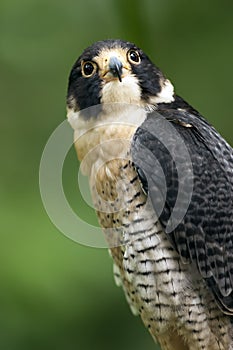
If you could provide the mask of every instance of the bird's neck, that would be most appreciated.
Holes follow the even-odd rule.
[[[145,108],[132,104],[115,103],[103,105],[101,113],[96,117],[92,117],[87,120],[83,118],[80,112],[68,111],[68,119],[75,131],[74,136],[74,142],[78,157],[82,165],[83,171],[88,175],[93,164],[100,160],[104,162],[110,159],[125,157],[129,150],[132,137],[138,127],[145,119],[147,114]]]

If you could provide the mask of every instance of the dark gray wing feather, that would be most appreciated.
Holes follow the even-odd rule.
[[[134,163],[142,182],[144,189],[147,190],[160,221],[184,263],[195,261],[201,274],[215,296],[223,312],[233,315],[233,150],[211,125],[200,116],[187,110],[164,108],[157,112],[150,113],[142,125],[137,129],[132,142],[132,155]],[[174,217],[172,230],[168,228],[172,216]],[[184,216],[178,214],[185,208]],[[177,197],[182,188],[183,190],[177,202]]]

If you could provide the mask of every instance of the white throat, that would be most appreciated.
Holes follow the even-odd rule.
[[[137,79],[132,75],[128,75],[123,78],[121,82],[117,80],[115,80],[105,83],[102,90],[102,95],[101,102],[102,104],[115,103],[115,102],[120,103],[125,103],[129,104],[133,103],[136,104],[140,104],[141,102],[141,94],[140,87],[139,87]]]
[[[143,102],[141,98],[141,91],[137,81],[136,77],[128,75],[122,79],[122,83],[117,80],[111,81],[104,85],[102,90],[102,94],[101,103],[111,103],[115,102],[122,103],[132,103],[140,105],[146,105],[146,102]],[[160,83],[161,85],[161,91],[155,96],[151,96],[147,104],[156,106],[159,103],[169,103],[174,101],[174,87],[168,79],[161,79]]]

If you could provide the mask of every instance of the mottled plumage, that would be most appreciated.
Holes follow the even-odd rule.
[[[133,312],[140,315],[145,325],[164,350],[233,350],[233,150],[210,124],[194,109],[174,93],[172,85],[142,51],[131,43],[118,40],[108,40],[97,43],[85,50],[73,67],[70,75],[67,101],[69,121],[75,130],[75,145],[83,172],[88,175],[94,204],[114,261],[114,272],[117,284],[122,286]]]

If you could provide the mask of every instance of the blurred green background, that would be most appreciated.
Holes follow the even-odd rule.
[[[121,290],[115,286],[112,275],[112,264],[106,249],[95,249],[82,246],[68,239],[53,226],[42,205],[38,183],[38,173],[40,158],[46,142],[52,132],[65,118],[65,100],[68,76],[71,66],[85,47],[97,40],[108,38],[120,38],[133,41],[144,49],[153,60],[175,84],[177,92],[195,107],[231,142],[233,122],[232,112],[233,46],[233,2],[225,0],[217,1],[146,0],[142,1],[110,0],[61,1],[49,0],[0,0],[0,35],[1,159],[0,211],[1,216],[0,269],[0,348],[12,350],[43,349],[69,350],[78,349],[155,349],[154,343],[142,325],[140,319],[132,316]],[[64,187],[70,202],[76,211],[85,216],[87,221],[95,222],[94,213],[84,207],[76,196],[76,178],[78,165],[73,149],[67,157],[64,175]]]

